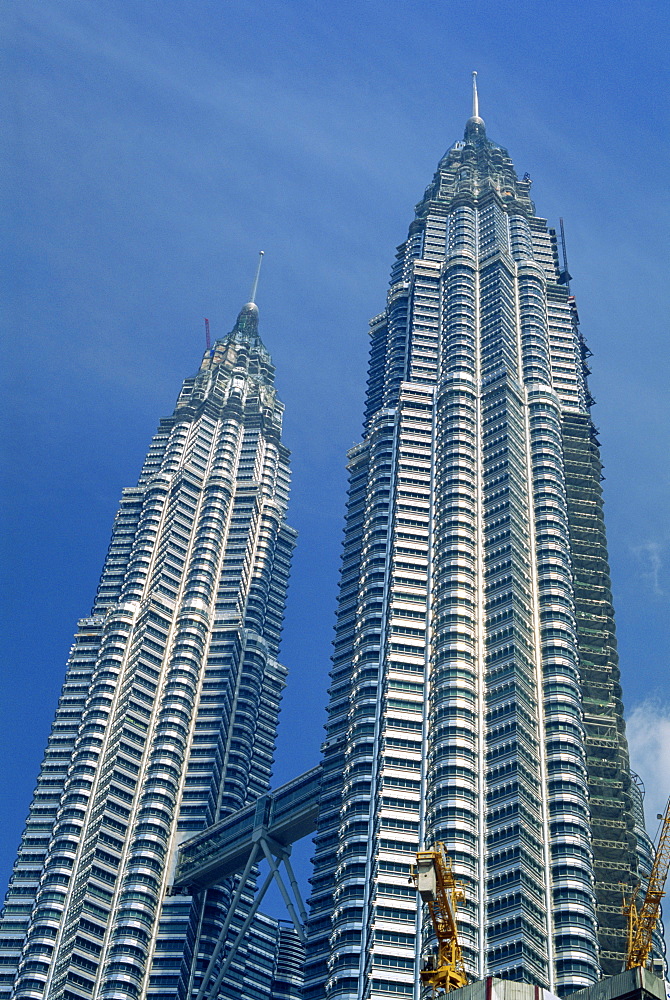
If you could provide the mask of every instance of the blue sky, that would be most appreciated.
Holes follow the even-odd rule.
[[[367,320],[382,309],[392,257],[442,153],[461,134],[470,110],[470,71],[479,71],[480,107],[490,137],[508,148],[520,174],[531,173],[537,210],[555,226],[563,216],[582,329],[592,350],[594,416],[601,433],[608,531],[623,678],[634,762],[643,774],[653,817],[670,791],[670,578],[670,453],[668,239],[668,16],[664,3],[512,0],[280,0],[160,0],[1,1],[0,22],[5,72],[4,109],[3,370],[2,710],[0,744],[3,803],[0,878],[9,874],[54,709],[76,620],[89,611],[122,487],[133,485],[158,418],[171,412],[183,377],[196,370],[204,344],[203,316],[209,316],[214,337],[227,333],[249,292],[259,248],[266,252],[258,298],[262,335],[275,361],[295,484],[290,519],[299,532],[282,655],[290,669],[277,758],[277,780],[286,780],[316,762],[321,738],[343,516],[346,449],[359,439],[367,353]]]

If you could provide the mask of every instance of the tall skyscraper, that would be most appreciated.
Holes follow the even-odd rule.
[[[563,996],[622,968],[625,944],[620,885],[637,874],[637,840],[615,639],[602,503],[599,445],[591,415],[586,346],[555,233],[534,211],[528,175],[519,179],[507,151],[487,138],[473,80],[474,106],[463,137],[446,152],[415,213],[406,242],[398,248],[384,311],[373,319],[363,441],[349,453],[349,484],[344,549],[323,766],[324,781],[312,883],[305,997],[346,1000],[418,995],[417,958],[431,937],[408,877],[418,846],[444,842],[466,895],[459,920],[466,967],[477,978],[492,974],[541,985]]]
[[[228,884],[195,897],[168,894],[178,842],[268,790],[279,704],[287,670],[276,661],[295,532],[286,524],[289,478],[288,453],[281,441],[282,407],[275,394],[273,364],[258,335],[258,309],[252,301],[243,307],[232,332],[206,353],[197,375],[185,381],[173,414],[160,422],[136,486],[124,491],[92,613],[79,622],[58,707],[0,923],[0,997],[115,1000],[190,998],[216,942],[234,886]],[[246,965],[257,966],[253,954],[275,954],[279,929],[259,919],[246,949],[241,949],[226,984],[227,996],[258,996],[241,988]],[[251,884],[230,933],[241,924],[254,889]]]

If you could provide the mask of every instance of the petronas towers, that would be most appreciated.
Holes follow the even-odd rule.
[[[463,136],[442,158],[395,258],[385,309],[373,321],[363,440],[349,452],[349,491],[309,913],[303,996],[312,1000],[419,996],[417,965],[432,938],[408,874],[418,848],[443,841],[466,897],[459,921],[466,965],[473,979],[492,974],[543,986],[562,996],[620,970],[625,950],[620,883],[634,881],[649,856],[625,738],[602,508],[600,450],[590,411],[586,346],[553,229],[535,213],[528,176],[519,180],[507,151],[488,139],[476,102]],[[160,422],[136,487],[124,491],[92,613],[79,627],[2,918],[0,998],[133,1000],[195,997],[232,897],[236,880],[190,896],[170,894],[178,844],[263,794],[269,787],[280,697],[287,672],[277,659],[294,532],[286,523],[289,473],[271,361],[258,335],[258,309],[245,305],[232,332],[206,353],[197,376],[186,379],[172,416]],[[243,948],[223,995],[279,997],[257,983]],[[254,896],[251,878],[237,924]]]

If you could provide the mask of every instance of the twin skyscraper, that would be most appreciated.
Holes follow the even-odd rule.
[[[418,959],[432,935],[408,875],[418,848],[442,841],[466,896],[458,918],[465,963],[473,979],[495,974],[567,995],[621,969],[626,946],[620,889],[648,871],[651,851],[625,737],[602,507],[600,449],[591,417],[586,348],[554,231],[535,212],[528,178],[519,179],[507,151],[488,139],[476,102],[464,134],[441,159],[395,259],[385,309],[373,319],[363,440],[350,451],[346,525],[303,969],[304,1000],[374,1000],[419,996]],[[236,877],[192,896],[170,893],[177,849],[186,839],[256,799],[269,788],[281,692],[288,673],[277,657],[295,531],[287,523],[289,469],[272,362],[259,335],[257,306],[245,304],[231,333],[207,351],[197,374],[185,381],[173,414],[160,422],[136,486],[124,491],[92,612],[81,620],[0,924],[0,997],[4,1000],[191,1000],[197,996],[236,888]],[[256,949],[248,945],[221,988],[222,997],[280,998],[276,969],[263,978],[258,967],[282,951],[271,920],[255,921]],[[252,875],[230,927],[239,927],[254,898]],[[656,939],[655,968],[663,972],[663,945]]]

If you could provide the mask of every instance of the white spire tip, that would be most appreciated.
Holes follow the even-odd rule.
[[[259,258],[256,272],[252,288],[250,299],[249,302],[255,304],[255,300],[257,291],[259,277],[261,268],[262,258],[264,255],[264,251],[260,250],[259,253]]]

